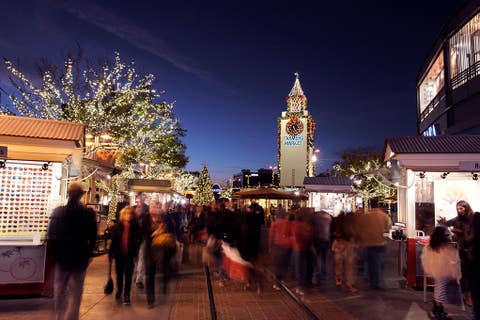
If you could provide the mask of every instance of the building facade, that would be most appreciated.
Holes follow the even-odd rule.
[[[315,165],[314,161],[314,139],[315,123],[312,117],[307,110],[307,100],[301,87],[298,73],[295,73],[296,78],[293,86],[289,94],[286,99],[287,103],[287,111],[282,112],[281,116],[278,120],[278,165],[280,180],[280,186],[285,187],[298,187],[303,186],[303,181],[306,176],[314,176]]]
[[[252,171],[249,169],[242,169],[240,173],[233,175],[232,187],[240,189],[240,188],[261,187],[277,185],[278,183],[278,176],[276,172],[272,169],[267,169],[261,168],[256,171]]]
[[[460,11],[445,25],[417,76],[417,100],[418,122],[418,133],[425,136],[432,136],[458,134],[480,134],[480,77],[480,0],[473,0],[466,3]]]

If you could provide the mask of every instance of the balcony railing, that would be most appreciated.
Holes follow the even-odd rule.
[[[452,89],[455,89],[467,82],[471,79],[479,75],[480,75],[480,61],[476,61],[476,62],[452,78],[451,82],[452,86]]]
[[[431,113],[444,97],[445,95],[445,90],[443,87],[439,92],[431,101],[423,111],[421,112],[420,117],[420,121],[422,121]]]

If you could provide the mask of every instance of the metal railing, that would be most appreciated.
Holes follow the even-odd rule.
[[[275,283],[289,295],[303,310],[303,311],[307,313],[310,318],[314,320],[320,320],[320,319],[303,301],[296,295],[281,281],[271,272],[268,268],[264,267],[264,270],[274,279]]]
[[[479,75],[480,75],[480,61],[476,61],[475,63],[471,65],[466,69],[454,76],[451,81],[452,89],[455,89],[462,85],[466,83],[471,79]]]
[[[207,264],[205,264],[204,267],[205,274],[206,278],[206,282],[208,293],[210,309],[210,313],[211,317],[212,320],[217,320],[216,311],[214,299],[212,286],[211,281],[209,268]]]
[[[427,106],[421,113],[420,116],[420,120],[423,121],[435,108],[445,96],[445,88],[442,88],[439,92],[431,101]]]

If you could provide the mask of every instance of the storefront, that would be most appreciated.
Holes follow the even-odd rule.
[[[150,179],[130,179],[128,182],[129,201],[130,205],[135,205],[136,196],[140,193],[142,193],[145,203],[150,206],[156,208],[164,204],[172,202],[177,203],[182,201],[185,201],[184,196],[174,191],[172,187],[172,181],[167,179],[160,180]]]
[[[337,216],[341,211],[350,212],[355,210],[357,197],[352,190],[352,180],[347,178],[327,177],[305,177],[304,182],[305,190],[308,194],[308,207],[314,208],[315,211],[319,211],[323,210],[328,212],[334,216]],[[360,197],[359,199],[360,205],[362,200]]]
[[[46,236],[50,215],[54,208],[63,204],[66,198],[66,189],[67,179],[73,171],[78,172],[81,165],[84,125],[75,123],[0,115],[0,148],[2,152],[0,159],[0,296],[11,295],[51,295],[52,266],[51,253],[47,245]]]
[[[404,244],[406,249],[400,254],[404,263],[403,270],[407,277],[407,284],[415,287],[423,274],[419,261],[419,254],[423,248],[425,237],[430,234],[439,218],[444,217],[448,219],[456,217],[456,201],[465,200],[469,202],[474,210],[480,210],[480,184],[478,177],[480,170],[480,136],[459,136],[419,137],[403,137],[387,139],[385,146],[385,161],[389,161],[393,176],[398,176],[398,221],[404,223],[406,227],[407,240]]]

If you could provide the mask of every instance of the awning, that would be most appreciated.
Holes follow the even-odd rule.
[[[304,195],[295,195],[295,194],[277,190],[272,188],[259,188],[255,189],[242,191],[237,192],[232,195],[232,198],[253,199],[279,199],[300,200],[306,200],[309,198]]]
[[[176,192],[171,189],[171,180],[165,180],[143,179],[129,179],[128,182],[128,190],[135,192],[148,192],[167,193],[172,194]]]
[[[0,146],[7,148],[7,160],[20,160],[62,162],[71,155],[75,164],[80,167],[83,149],[82,147],[83,141],[84,125],[79,123],[12,116],[0,115]]]

